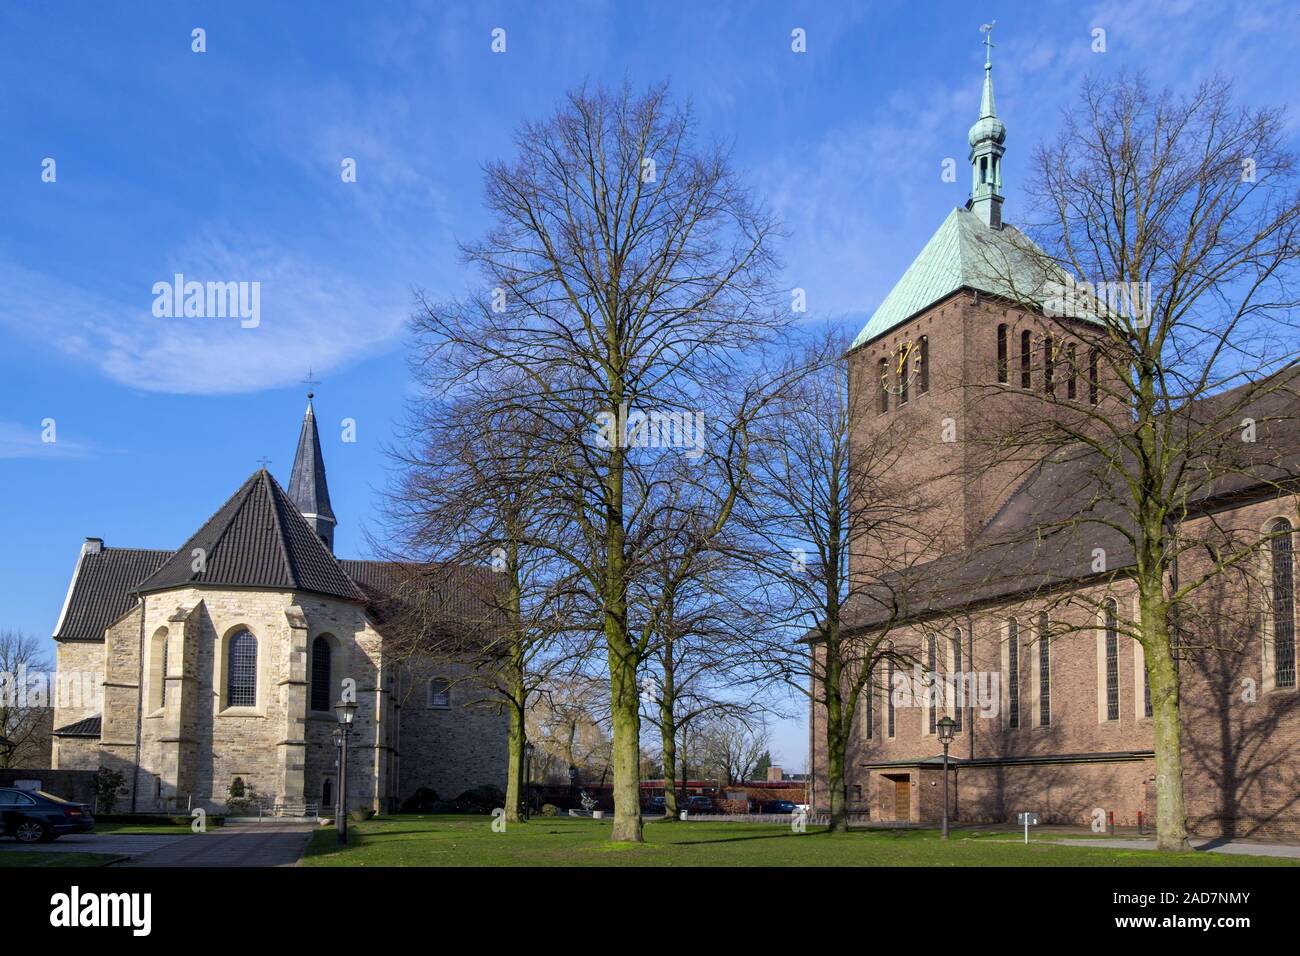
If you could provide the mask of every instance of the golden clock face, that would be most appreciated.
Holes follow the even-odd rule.
[[[921,351],[917,344],[909,341],[898,346],[886,367],[887,371],[881,381],[882,389],[895,395],[902,395],[908,393],[911,383],[921,376]]]

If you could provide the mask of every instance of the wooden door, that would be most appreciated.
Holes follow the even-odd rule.
[[[895,793],[895,821],[910,821],[911,812],[910,803],[910,780],[904,779],[894,779]]]

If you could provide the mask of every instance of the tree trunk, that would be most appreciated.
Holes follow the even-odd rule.
[[[1153,742],[1156,770],[1156,813],[1157,851],[1183,852],[1191,850],[1187,833],[1181,752],[1181,720],[1179,708],[1179,677],[1172,654],[1166,614],[1167,607],[1162,599],[1151,599],[1144,593],[1140,598],[1142,631],[1152,707]]]
[[[509,713],[507,784],[505,807],[505,818],[508,823],[522,822],[522,805],[527,797],[524,746],[526,741],[525,734],[524,712],[517,699],[512,697],[508,703]]]
[[[830,816],[828,829],[832,833],[847,833],[848,825],[845,792],[845,779],[847,739],[843,724],[843,704],[841,692],[841,667],[839,661],[840,650],[837,639],[831,638],[827,643],[827,654],[823,680],[823,690],[826,703],[827,777]]]
[[[522,822],[522,806],[527,797],[527,782],[525,778],[526,710],[524,639],[522,624],[522,592],[517,541],[512,538],[507,545],[507,570],[509,574],[509,586],[507,594],[507,611],[513,638],[510,645],[505,678],[510,720],[508,735],[508,755],[505,818],[507,822]]]
[[[613,796],[615,804],[615,819],[611,840],[628,842],[642,842],[642,829],[639,784],[639,693],[635,653],[624,638],[622,649],[610,645],[611,705],[613,728],[612,765],[613,773]]]

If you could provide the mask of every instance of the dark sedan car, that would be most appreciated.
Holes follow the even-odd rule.
[[[713,800],[708,796],[704,795],[693,795],[688,798],[687,805],[688,811],[692,813],[712,813],[714,810]]]
[[[41,791],[28,791],[11,788],[0,788],[0,817],[3,823],[3,833],[25,843],[32,843],[52,840],[63,834],[93,831],[95,821],[88,807]]]
[[[796,806],[792,801],[784,800],[775,800],[765,803],[762,807],[762,812],[766,814],[794,814]]]

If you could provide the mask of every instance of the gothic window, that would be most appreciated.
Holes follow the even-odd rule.
[[[1020,725],[1019,690],[1019,647],[1018,622],[1013,618],[1007,622],[1008,670],[1007,676],[1008,688],[1008,729],[1018,729]]]
[[[1054,371],[1054,339],[1050,333],[1045,335],[1043,342],[1043,384],[1044,390],[1049,396],[1055,394]]]
[[[248,630],[241,630],[228,640],[227,707],[256,707],[257,685],[257,662],[258,648],[256,639]]]
[[[323,636],[319,636],[313,641],[311,656],[311,681],[310,708],[314,711],[329,711],[332,705],[331,682],[331,665],[332,649],[329,640]]]
[[[1118,636],[1118,606],[1114,599],[1108,599],[1105,604],[1105,643],[1104,647],[1105,661],[1105,680],[1107,715],[1107,720],[1119,720]]]
[[[911,348],[910,343],[899,346],[896,366],[898,379],[898,405],[906,404],[909,399]]]
[[[1076,344],[1070,343],[1066,346],[1067,399],[1074,400],[1077,398],[1077,389],[1076,380],[1077,376],[1076,363]]]
[[[166,707],[166,682],[168,663],[168,639],[166,633],[164,633],[161,642],[161,660],[159,688],[159,707]]]
[[[922,336],[919,341],[919,391],[922,395],[929,392],[929,359],[928,336]]]
[[[1006,384],[1009,380],[1008,337],[1008,330],[1006,324],[1000,324],[997,329],[997,383]]]
[[[960,629],[954,629],[951,645],[952,649],[953,671],[954,678],[953,682],[954,694],[952,705],[952,716],[955,722],[954,732],[960,732],[962,728],[964,705],[965,681],[962,670],[962,657],[961,634]]]
[[[932,682],[930,688],[929,721],[929,731],[932,735],[937,730],[937,708],[938,704],[937,681],[937,641],[935,636],[931,635],[928,639],[927,649],[928,667],[929,675]]]
[[[1051,721],[1050,692],[1051,694],[1050,677],[1049,619],[1047,612],[1043,610],[1039,616],[1038,633],[1039,649],[1039,726],[1050,726]]]
[[[878,411],[882,413],[888,412],[889,408],[889,363],[887,358],[881,358],[879,361],[879,376],[880,380],[879,389],[879,404]]]
[[[888,682],[885,690],[887,697],[887,736],[891,738],[895,736],[896,726],[896,717],[895,706],[892,691],[894,685],[895,667],[895,661],[891,658],[889,663],[888,672]]]
[[[435,677],[429,681],[429,707],[436,709],[449,709],[451,705],[450,698],[450,683],[446,679]]]
[[[1094,405],[1098,404],[1098,380],[1099,358],[1098,352],[1096,348],[1091,348],[1089,354],[1088,384],[1089,400],[1089,404]]]
[[[874,712],[874,689],[873,685],[874,673],[870,672],[864,687],[865,698],[865,731],[864,735],[866,739],[873,739]]]
[[[1032,340],[1030,331],[1026,330],[1021,333],[1020,352],[1021,374],[1021,387],[1025,389],[1032,389]]]
[[[1286,518],[1280,518],[1271,526],[1271,604],[1274,680],[1275,687],[1296,687],[1294,604],[1294,570],[1292,525]]]

